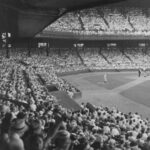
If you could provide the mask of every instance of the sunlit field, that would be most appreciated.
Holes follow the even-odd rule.
[[[111,108],[112,107],[116,107],[120,110],[124,111],[125,112],[137,112],[141,113],[144,117],[149,117],[150,111],[149,106],[150,108],[150,77],[145,77],[143,76],[139,78],[137,72],[125,72],[113,73],[111,72],[107,73],[107,77],[108,81],[107,83],[104,83],[104,73],[96,72],[98,73],[87,73],[75,75],[67,76],[63,77],[79,88],[82,92],[82,99],[77,100],[78,103],[85,102],[91,102],[92,104],[99,105],[107,106]]]

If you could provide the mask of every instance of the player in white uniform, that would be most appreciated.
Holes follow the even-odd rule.
[[[104,76],[104,83],[107,83],[108,81],[107,77],[107,73],[105,73]]]

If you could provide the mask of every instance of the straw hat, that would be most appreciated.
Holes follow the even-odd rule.
[[[15,119],[12,123],[10,129],[12,131],[18,133],[22,133],[27,131],[28,130],[28,126],[26,124],[24,119]]]

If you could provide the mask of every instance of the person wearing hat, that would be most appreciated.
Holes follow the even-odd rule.
[[[116,146],[116,141],[113,139],[109,139],[107,142],[107,144],[104,144],[105,149],[104,147],[104,149],[109,150],[115,150]]]
[[[86,136],[83,136],[85,137],[81,137],[79,140],[79,144],[75,147],[75,150],[93,150],[93,148],[91,147],[89,142]]]
[[[29,132],[28,136],[26,137],[24,141],[25,147],[25,149],[30,150],[37,149],[35,150],[41,149],[42,146],[40,145],[43,145],[43,135],[42,124],[41,120],[35,119],[33,120],[31,120]]]
[[[53,150],[68,150],[70,146],[71,143],[70,134],[68,131],[64,130],[59,130],[56,134],[54,138],[55,149]]]
[[[137,141],[132,141],[130,144],[131,150],[141,150],[138,146],[138,145]]]
[[[27,150],[43,150],[44,144],[44,140],[42,135],[38,134],[32,134],[30,138],[30,140],[28,144],[29,144]]]
[[[9,150],[24,150],[24,144],[22,139],[21,138],[28,129],[28,126],[26,124],[24,119],[18,119],[18,118],[14,120],[13,121],[9,130],[9,137],[8,142]]]
[[[5,105],[0,105],[0,112],[4,115],[10,111],[10,110],[9,106],[8,106],[4,104]]]
[[[6,113],[4,118],[2,120],[1,127],[0,142],[0,149],[3,150],[8,149],[8,143],[7,145],[8,141],[8,133],[11,121],[12,117],[11,113]]]
[[[42,124],[41,120],[34,119],[36,120],[31,121],[31,125],[33,133],[38,134],[42,134]]]

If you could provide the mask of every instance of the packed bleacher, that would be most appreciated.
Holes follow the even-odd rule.
[[[91,35],[104,34],[109,35],[113,34],[118,35],[142,35],[149,35],[150,33],[150,19],[149,10],[145,8],[124,8],[118,7],[120,8],[108,7],[99,7],[101,8],[96,8],[83,10],[75,12],[69,13],[63,16],[51,25],[46,28],[45,31],[49,31],[54,32],[58,31],[59,32],[70,32],[78,34]]]
[[[66,50],[67,51],[68,51],[67,55],[65,54],[61,55],[54,51],[52,52],[50,57],[48,57],[44,54],[39,56],[39,55],[34,54],[33,56],[29,57],[24,57],[24,61],[32,66],[37,66],[41,68],[43,67],[46,68],[44,72],[49,74],[48,71],[49,69],[56,73],[73,72],[85,70],[89,69],[92,70],[113,69],[132,69],[145,68],[149,68],[150,64],[150,60],[149,49],[144,47],[133,47],[125,48],[123,51],[121,48],[117,47],[103,47],[101,48],[85,48],[84,50],[80,50],[77,55],[76,51],[74,50],[69,52],[70,49]],[[62,52],[63,54],[63,50],[62,48]]]
[[[78,92],[78,89],[63,79],[57,76],[56,73],[74,71],[79,71],[79,64],[82,71],[87,68],[94,69],[106,69],[118,68],[116,69],[130,68],[130,69],[149,66],[149,50],[145,50],[142,48],[128,48],[124,50],[114,47],[116,48],[86,49],[78,53],[82,57],[84,64],[75,52],[71,52],[66,50],[66,54],[62,55],[55,52],[55,49],[52,55],[48,57],[38,51],[31,54],[31,57],[27,57],[26,50],[22,53],[17,49],[12,51],[10,59],[5,59],[3,50],[1,51],[0,74],[1,79],[0,84],[0,93],[1,97],[0,102],[0,149],[3,150],[150,150],[150,127],[149,120],[143,118],[137,113],[124,113],[115,108],[110,108],[102,106],[94,106],[90,104],[81,104],[81,110],[75,112],[71,109],[63,108],[58,102],[57,98],[50,94],[46,86],[40,82],[39,75],[44,79],[47,84],[56,84],[58,89],[66,92],[72,98],[74,93]]]
[[[130,113],[126,114],[121,112],[115,108],[110,109],[106,107],[100,106],[93,106],[89,104],[86,105],[84,104],[81,105],[81,111],[75,112],[66,109],[59,105],[53,100],[49,102],[44,102],[44,101],[32,103],[27,107],[15,105],[13,102],[10,102],[1,100],[0,103],[1,120],[0,133],[0,146],[2,150],[68,150],[128,150],[148,150],[150,147],[149,143],[150,141],[150,128],[148,119],[142,119],[138,113]]]
[[[49,49],[50,53],[50,56],[46,56],[45,50],[41,51],[41,50],[34,52],[31,53],[31,57],[28,57],[27,52],[28,54],[28,52],[24,50],[22,54],[21,52],[22,50],[18,51],[18,49],[12,51],[10,56],[10,60],[15,60],[17,59],[22,60],[28,65],[36,68],[36,73],[41,75],[47,82],[55,84],[55,82],[57,79],[54,78],[54,81],[48,79],[52,77],[50,76],[56,76],[52,74],[58,74],[72,72],[81,71],[90,69],[91,70],[113,69],[135,69],[142,68],[149,69],[150,63],[150,51],[148,47],[127,47],[122,49],[121,47],[113,46],[106,46],[108,47],[94,48],[84,48],[84,50],[79,50],[77,55],[77,51],[73,48],[72,49],[68,48],[66,49],[62,48],[58,53],[57,49],[53,48]],[[5,60],[3,56],[5,56],[2,50],[1,52],[1,59],[3,63]],[[62,81],[58,81],[61,85],[61,82],[66,82],[61,80]],[[56,85],[60,88],[60,84],[56,84]]]
[[[150,69],[150,49],[146,47],[138,47],[120,48],[116,46],[107,46],[99,48],[89,48],[85,47],[79,51],[75,48],[64,48],[60,49],[54,48],[49,48],[49,56],[46,56],[46,51],[42,49],[31,50],[30,58],[26,49],[20,49],[10,48],[10,58],[5,58],[6,49],[0,50],[0,136],[0,150],[150,150],[150,120],[141,117],[143,116],[137,113],[124,113],[116,108],[109,108],[105,106],[95,106],[89,103],[86,104],[82,103],[80,110],[76,111],[64,107],[59,104],[59,100],[49,92],[48,87],[50,85],[56,86],[59,91],[63,91],[72,98],[76,93],[81,92],[75,86],[59,76],[64,73],[73,73],[86,70],[91,71],[107,69],[119,70],[120,69]],[[150,35],[150,16],[148,10],[137,8],[116,8],[102,7],[100,8],[88,9],[66,14],[51,25],[45,29],[45,31],[58,32],[68,32],[76,34],[93,35],[112,35]]]

